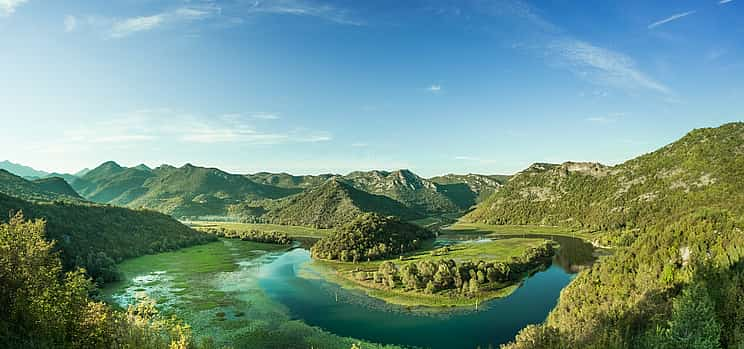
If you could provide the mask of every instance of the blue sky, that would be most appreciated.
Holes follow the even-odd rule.
[[[710,127],[744,118],[744,0],[668,1],[450,1],[163,0],[77,1],[0,0],[0,157],[48,171],[73,172],[112,159],[124,165],[194,164],[217,167],[234,172],[285,171],[298,174],[408,168],[427,176],[449,173],[513,173],[534,162],[591,161],[615,164],[660,147],[696,127]]]

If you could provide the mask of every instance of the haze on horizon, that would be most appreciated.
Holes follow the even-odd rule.
[[[193,163],[234,172],[347,173],[355,170],[407,168],[426,177],[447,173],[514,173],[534,162],[596,161],[612,165],[668,144],[693,128],[710,127],[744,119],[744,44],[744,0],[678,2],[655,4],[637,0],[598,4],[546,1],[378,1],[372,2],[285,0],[177,0],[97,2],[81,1],[0,0],[0,148],[0,158],[50,172],[74,172],[112,159],[125,166]]]

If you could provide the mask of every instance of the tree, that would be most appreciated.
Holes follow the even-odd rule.
[[[696,282],[686,287],[678,297],[674,300],[673,307],[672,317],[669,323],[668,337],[673,347],[678,348],[701,349],[709,349],[720,348],[720,342],[721,328],[716,318],[715,307],[707,291],[704,286]]]

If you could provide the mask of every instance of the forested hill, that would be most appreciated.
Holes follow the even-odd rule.
[[[744,213],[744,123],[731,123],[720,127],[694,130],[679,140],[656,151],[613,167],[589,163],[539,164],[517,175],[466,218],[470,220],[491,223],[544,223],[601,230],[602,243],[612,245],[615,249],[612,255],[602,259],[589,270],[581,273],[561,294],[558,304],[543,325],[526,327],[508,348],[740,348],[744,346]]]
[[[56,247],[61,250],[62,260],[68,269],[74,266],[85,267],[91,276],[105,280],[115,278],[116,270],[114,264],[125,258],[174,249],[208,241],[215,238],[194,230],[163,214],[147,210],[135,210],[105,205],[65,203],[61,202],[51,203],[33,203],[0,193],[0,221],[7,222],[11,212],[22,211],[26,218],[42,218],[47,221],[46,232],[47,239],[56,241]]]
[[[258,173],[246,175],[247,177],[255,182],[268,185],[291,189],[297,189],[299,191],[319,186],[329,179],[336,175],[331,174],[309,175],[293,175],[286,173],[278,173],[260,172]]]
[[[516,175],[502,188],[463,219],[470,221],[497,224],[549,224],[601,230],[612,230],[643,227],[661,222],[674,222],[701,207],[725,209],[737,214],[744,213],[744,123],[731,123],[720,127],[694,130],[679,140],[656,151],[612,167],[599,164],[569,162],[559,165],[538,164]]]
[[[0,169],[0,193],[14,196],[33,201],[54,201],[58,200],[65,201],[84,201],[80,197],[69,185],[59,178],[48,179],[35,182],[24,179],[5,170]]]
[[[38,179],[31,181],[35,184],[40,188],[48,192],[64,195],[82,200],[84,200],[69,184],[66,180],[60,177],[48,177],[44,178]]]
[[[350,221],[365,212],[373,212],[385,215],[394,215],[406,220],[422,218],[421,214],[386,196],[371,194],[357,189],[340,178],[331,178],[322,185],[286,199],[277,207],[269,211],[264,217],[272,223],[308,226],[319,228],[327,228],[340,226]]]
[[[453,198],[447,196],[446,191],[437,184],[421,177],[408,170],[399,170],[394,172],[381,171],[353,172],[345,176],[344,179],[358,189],[374,194],[386,196],[397,201],[414,210],[428,214],[436,214],[456,212],[468,209],[470,203],[457,200],[457,196]]]
[[[81,179],[74,184],[77,190],[85,197],[96,202],[108,203],[135,208],[143,207],[160,211],[176,217],[206,215],[226,215],[228,206],[249,200],[281,198],[296,193],[296,190],[257,183],[244,176],[227,173],[218,169],[199,167],[188,164],[178,168],[166,165],[153,169],[142,166],[127,168],[112,162],[107,162],[85,174]]]
[[[442,176],[432,177],[429,180],[437,184],[443,193],[460,207],[469,207],[481,202],[489,197],[503,186],[508,180],[510,176],[502,175],[491,175],[469,174],[462,175],[454,174],[448,174]]]

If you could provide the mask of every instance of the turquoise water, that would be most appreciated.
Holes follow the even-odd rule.
[[[111,302],[126,306],[144,297],[157,300],[159,308],[169,314],[173,312],[192,326],[196,336],[210,336],[219,343],[239,348],[349,348],[354,338],[370,342],[407,346],[435,348],[490,348],[512,340],[517,332],[526,325],[542,322],[556,303],[561,290],[570,282],[577,267],[592,260],[592,246],[580,240],[563,237],[553,237],[561,244],[552,266],[531,276],[509,297],[479,304],[479,308],[412,308],[390,305],[357,291],[349,291],[313,275],[315,271],[307,250],[272,251],[273,246],[234,240],[227,240],[171,252],[131,259],[120,265],[127,280],[106,286],[103,296]],[[449,244],[464,240],[449,240]]]
[[[364,339],[374,342],[434,348],[487,348],[510,341],[519,330],[527,325],[541,323],[556,304],[560,291],[572,280],[572,275],[556,265],[534,275],[525,281],[520,288],[508,297],[481,304],[477,312],[473,309],[433,313],[429,311],[389,305],[355,291],[346,291],[333,284],[318,279],[297,277],[302,264],[310,260],[307,250],[297,249],[284,254],[263,268],[259,281],[260,285],[269,296],[287,307],[291,317],[338,335]]]

